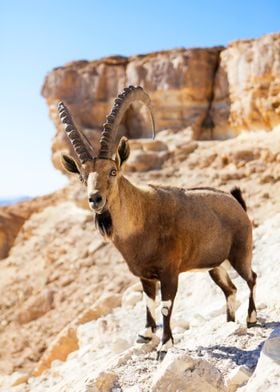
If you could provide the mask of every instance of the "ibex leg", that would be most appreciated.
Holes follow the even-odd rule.
[[[155,312],[155,308],[156,286],[156,281],[152,280],[141,279],[141,281],[143,288],[146,305],[146,322],[144,330],[140,331],[137,339],[137,343],[146,343],[150,341],[156,329]]]
[[[251,248],[247,249],[247,248],[244,249],[241,247],[232,250],[229,261],[233,267],[245,281],[246,281],[250,291],[248,312],[247,323],[248,327],[253,326],[257,323],[257,317],[255,301],[255,296],[257,275],[251,268],[251,261],[252,255]]]
[[[236,301],[236,293],[237,289],[236,288],[225,269],[221,266],[213,269],[214,270],[209,271],[209,274],[215,283],[220,287],[224,294],[226,298],[227,308],[227,321],[235,321]]]
[[[176,294],[178,285],[178,275],[174,275],[174,273],[169,272],[165,273],[161,280],[161,311],[163,318],[163,330],[162,339],[157,352],[157,359],[162,360],[166,354],[169,348],[171,348],[173,344],[173,338],[171,329],[170,324],[171,315]]]

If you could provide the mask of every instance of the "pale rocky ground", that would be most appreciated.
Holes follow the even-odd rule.
[[[239,387],[247,383],[240,391],[278,391],[280,376],[279,363],[280,319],[279,298],[279,285],[280,273],[278,269],[280,245],[280,213],[255,230],[254,268],[258,274],[258,326],[247,330],[245,322],[248,294],[245,284],[231,271],[231,275],[239,289],[238,298],[241,304],[237,312],[237,322],[226,323],[224,298],[218,287],[214,285],[206,273],[186,273],[181,276],[173,318],[173,326],[175,345],[162,362],[156,362],[155,351],[156,340],[146,346],[134,344],[135,337],[143,321],[144,305],[139,285],[132,286],[122,295],[122,306],[116,307],[106,315],[77,327],[77,336],[79,349],[70,354],[66,362],[54,361],[51,368],[38,378],[33,377],[25,384],[9,389],[4,377],[2,391],[86,391],[235,391]],[[14,374],[14,380],[19,378],[19,374]],[[113,305],[114,295],[110,299]]]
[[[234,391],[244,384],[242,391],[276,391],[280,382],[279,351],[280,319],[279,297],[280,272],[279,265],[280,243],[280,127],[271,132],[244,133],[234,139],[223,141],[193,141],[190,128],[175,135],[168,131],[159,132],[155,141],[145,140],[131,142],[132,153],[125,174],[135,182],[153,182],[189,187],[202,185],[229,189],[236,185],[240,186],[248,203],[250,217],[254,223],[254,268],[259,276],[257,294],[258,326],[247,330],[245,325],[248,291],[244,282],[231,272],[238,288],[239,306],[236,323],[225,323],[225,301],[220,289],[214,285],[206,273],[182,273],[173,316],[175,345],[161,364],[155,360],[157,340],[146,346],[134,345],[136,334],[144,324],[144,303],[137,279],[131,275],[121,257],[110,244],[105,244],[95,230],[92,215],[85,207],[85,190],[73,179],[55,205],[48,205],[25,221],[7,258],[1,261],[0,287],[3,294],[0,299],[1,317],[0,351],[1,391],[177,391]]]

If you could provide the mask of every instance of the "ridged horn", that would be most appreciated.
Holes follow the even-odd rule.
[[[148,94],[144,91],[142,87],[138,86],[129,86],[123,90],[123,92],[118,95],[114,102],[113,107],[110,113],[107,117],[107,121],[103,126],[100,142],[100,148],[98,156],[100,158],[111,158],[114,153],[115,143],[115,139],[117,134],[118,128],[124,115],[126,111],[133,102],[138,101],[142,102],[148,107],[150,114],[152,122],[153,132],[153,139],[155,136],[155,124],[153,114],[151,108],[151,102]]]
[[[90,143],[86,137],[82,132],[78,130],[74,123],[69,111],[63,102],[59,102],[57,107],[59,116],[61,121],[64,126],[65,131],[69,139],[78,158],[82,164],[93,159],[95,155],[92,147]]]

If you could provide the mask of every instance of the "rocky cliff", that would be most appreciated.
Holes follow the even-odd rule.
[[[267,35],[255,40],[241,40],[230,43],[226,49],[221,52],[218,71],[215,78],[214,87],[214,97],[210,113],[210,115],[215,125],[214,135],[223,137],[224,134],[231,133],[235,134],[242,130],[253,130],[262,129],[269,130],[276,126],[280,121],[280,34]]]
[[[229,44],[227,48],[219,47],[210,48],[178,49],[129,57],[113,56],[94,61],[76,61],[55,69],[47,75],[42,90],[42,95],[46,98],[50,113],[57,130],[53,143],[53,161],[56,167],[61,169],[58,159],[61,151],[68,148],[64,134],[57,118],[56,105],[59,100],[63,100],[70,108],[79,127],[83,129],[93,144],[97,143],[101,127],[116,95],[126,86],[130,84],[143,86],[150,95],[152,100],[157,130],[168,128],[174,131],[191,126],[194,139],[224,139],[237,134],[242,130],[271,129],[280,123],[280,34],[272,34],[253,40],[241,40]],[[132,107],[127,113],[123,121],[121,132],[132,138],[144,137],[150,134],[149,126],[144,109],[139,111]]]
[[[151,96],[157,129],[171,128],[177,130],[191,125],[198,132],[206,118],[213,92],[213,82],[219,59],[219,54],[222,48],[214,48],[210,49],[180,49],[127,58],[119,56],[105,58],[97,61],[84,61],[74,62],[62,67],[56,68],[47,76],[41,92],[46,99],[50,109],[50,114],[58,130],[53,143],[53,159],[55,166],[60,167],[58,163],[58,156],[66,146],[65,137],[58,120],[56,107],[58,100],[63,100],[69,107],[78,126],[81,127],[94,145],[98,142],[101,127],[105,120],[105,116],[109,113],[113,100],[120,91],[128,85],[142,85]],[[131,138],[141,138],[151,134],[150,125],[146,118],[144,110],[136,110],[132,107],[123,119],[121,132]]]

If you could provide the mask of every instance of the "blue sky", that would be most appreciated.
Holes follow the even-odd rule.
[[[113,54],[129,55],[179,47],[203,47],[217,45],[226,45],[230,41],[243,38],[255,38],[268,33],[280,31],[280,0],[253,1],[197,0],[193,1],[111,0],[82,0],[78,1],[66,0],[0,0],[0,117],[1,121],[0,134],[0,198],[9,196],[24,195],[34,196],[50,192],[62,186],[66,181],[65,177],[53,168],[51,161],[51,140],[55,132],[54,127],[48,116],[47,105],[39,93],[45,76],[52,68],[73,60],[85,59],[90,60]]]

